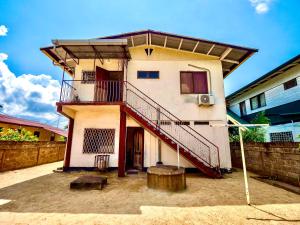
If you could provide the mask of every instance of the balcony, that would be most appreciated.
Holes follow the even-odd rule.
[[[61,91],[60,99],[58,104],[70,105],[91,104],[119,104],[123,103],[123,95],[124,86],[125,82],[117,80],[103,80],[99,81],[93,80],[64,80],[62,84]]]

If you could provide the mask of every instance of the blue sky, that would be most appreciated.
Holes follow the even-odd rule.
[[[57,89],[57,80],[61,80],[61,70],[53,66],[50,60],[41,53],[39,48],[50,45],[53,38],[89,38],[144,29],[152,29],[202,38],[250,47],[258,48],[259,52],[232,73],[225,81],[226,94],[233,92],[294,56],[300,53],[300,0],[230,0],[164,1],[160,0],[144,1],[102,1],[98,0],[80,1],[75,0],[69,1],[58,1],[54,0],[48,1],[21,0],[17,1],[0,0],[0,24],[7,28],[9,32],[2,31],[0,26],[0,52],[2,56],[0,76],[0,82],[4,80],[4,70],[12,73],[7,77],[13,77],[13,84],[25,80],[31,84],[38,81],[46,84],[29,86],[36,91],[49,92],[39,97],[34,94],[21,94],[21,89],[25,93],[27,89],[19,85],[12,85],[10,93],[7,89],[4,93],[18,96],[14,97],[3,97],[5,112],[9,114],[17,114],[24,117],[54,124],[57,120],[54,107],[54,103],[57,96],[53,91]],[[10,102],[24,106],[14,110],[13,104],[9,107]],[[44,103],[43,107],[39,107],[39,102]],[[21,100],[16,97],[22,96]]]

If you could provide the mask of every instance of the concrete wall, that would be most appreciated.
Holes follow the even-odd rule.
[[[244,143],[247,170],[252,171],[264,176],[276,177],[280,180],[299,186],[300,186],[300,156],[299,143]],[[235,167],[242,168],[242,163],[241,158],[240,147],[239,143],[231,143],[231,147],[232,165]]]
[[[62,160],[64,159],[65,146],[65,142],[20,142],[0,141],[0,171],[5,171],[12,170],[44,164]]]
[[[61,141],[61,136],[52,132],[49,131],[42,128],[26,126],[22,126],[11,124],[4,123],[0,123],[0,128],[3,128],[4,130],[4,131],[9,128],[14,129],[22,129],[22,128],[26,129],[26,130],[31,132],[33,135],[35,131],[41,132],[40,133],[39,141],[50,141],[51,135],[54,134],[55,136],[55,141]]]

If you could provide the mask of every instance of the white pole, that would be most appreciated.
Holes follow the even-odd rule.
[[[248,205],[250,205],[250,198],[248,184],[247,173],[246,168],[246,164],[244,150],[243,140],[242,131],[242,127],[238,127],[239,131],[240,142],[241,154],[242,158],[243,170],[245,186],[245,190],[247,202]]]
[[[179,170],[180,164],[180,157],[179,159],[180,155],[179,150],[179,145],[177,142],[177,165]]]

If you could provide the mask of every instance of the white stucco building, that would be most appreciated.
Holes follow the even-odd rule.
[[[223,78],[227,76],[257,50],[233,45],[150,30],[145,30],[100,38],[84,40],[54,40],[52,46],[41,49],[54,63],[65,71],[63,78],[61,96],[57,105],[58,111],[70,119],[68,143],[64,165],[65,169],[94,167],[95,155],[104,154],[110,155],[109,166],[118,168],[119,176],[124,176],[127,169],[141,169],[161,163],[170,165],[177,165],[177,148],[180,152],[180,165],[187,168],[196,168],[208,175],[214,177],[220,176],[220,168],[231,168],[230,152],[228,138],[228,131],[226,127],[213,127],[209,125],[226,123],[226,109]],[[71,79],[67,78],[67,74],[71,75]]]
[[[226,97],[228,104],[228,110],[240,117],[245,121],[249,122],[256,116],[258,112],[265,111],[265,115],[271,120],[271,126],[267,128],[266,137],[266,141],[279,142],[291,141],[300,142],[300,61],[300,54],[291,59],[249,84]]]

